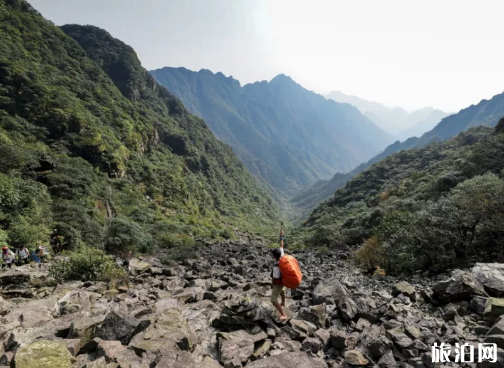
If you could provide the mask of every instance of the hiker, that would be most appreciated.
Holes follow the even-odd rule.
[[[32,261],[37,262],[35,263],[40,264],[42,262],[40,256],[39,257],[40,251],[41,250],[37,248],[31,255]]]
[[[30,262],[29,256],[30,256],[29,250],[24,245],[17,249],[18,265],[25,264],[29,264]]]
[[[12,264],[16,262],[15,259],[15,255],[7,246],[3,246],[5,247],[2,247],[2,259],[3,261],[2,268],[7,267],[11,268]]]
[[[278,311],[279,311],[280,315],[278,322],[286,321],[288,319],[284,311],[286,294],[286,288],[295,289],[300,285],[302,278],[302,274],[297,261],[294,257],[284,254],[284,245],[285,237],[284,239],[283,225],[280,231],[280,248],[273,249],[271,253],[276,262],[271,273],[272,281],[272,290],[271,301]],[[281,296],[281,303],[278,303],[278,297]]]
[[[50,244],[54,253],[55,255],[63,250],[63,245],[62,236],[58,235],[58,233],[57,229],[53,229],[53,233],[51,236]]]
[[[37,245],[36,252],[42,264],[43,263],[44,263],[47,258],[48,254],[45,247],[43,246],[39,243],[37,243]]]
[[[288,318],[284,311],[286,294],[286,289],[282,282],[282,277],[281,272],[279,267],[279,263],[280,259],[284,256],[283,247],[272,249],[272,255],[276,262],[271,273],[272,281],[272,288],[271,301],[280,314],[279,321],[286,321]],[[281,304],[278,303],[278,299],[279,295],[281,298]]]

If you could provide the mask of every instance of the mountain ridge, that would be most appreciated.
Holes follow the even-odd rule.
[[[352,95],[348,95],[338,91],[332,91],[324,97],[340,102],[348,103],[356,107],[365,115],[382,128],[400,140],[406,139],[416,135],[420,135],[431,129],[443,118],[450,114],[431,107],[427,107],[408,112],[401,107],[390,107],[377,102],[371,101]]]
[[[283,74],[276,76],[270,81],[260,81],[243,85],[232,77],[227,77],[222,73],[213,73],[205,68],[197,72],[182,68],[165,67],[151,72],[154,77],[182,100],[191,111],[205,118],[213,132],[222,140],[231,145],[250,171],[261,178],[283,196],[292,194],[317,180],[330,178],[335,171],[348,171],[371,155],[373,151],[378,151],[387,145],[381,142],[392,141],[389,136],[353,107],[338,104],[305,89],[290,77]]]
[[[466,130],[471,127],[476,127],[481,125],[493,127],[497,124],[500,116],[504,116],[504,93],[493,96],[490,100],[484,99],[479,102],[459,111],[459,113],[447,116],[435,127],[430,131],[425,133],[420,137],[412,137],[402,142],[397,141],[388,146],[385,150],[368,161],[363,163],[347,174],[336,173],[332,179],[318,183],[316,189],[310,186],[299,193],[290,199],[290,203],[296,210],[293,212],[296,214],[294,220],[299,221],[303,220],[308,214],[318,206],[318,203],[331,198],[337,190],[344,187],[349,180],[380,161],[395,153],[410,149],[424,147],[433,142],[449,139]]]

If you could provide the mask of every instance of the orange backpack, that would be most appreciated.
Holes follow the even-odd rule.
[[[279,260],[278,264],[282,277],[282,282],[285,287],[292,289],[296,289],[300,284],[302,280],[302,274],[298,263],[296,259],[289,255],[285,255]]]

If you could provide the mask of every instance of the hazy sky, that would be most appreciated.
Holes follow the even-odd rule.
[[[29,0],[44,16],[59,25],[67,23],[92,24],[105,29],[134,48],[147,70],[167,66],[182,66],[195,70],[204,68],[230,75],[244,83],[270,79],[280,73],[285,73],[307,88],[323,94],[336,90],[393,106],[412,108],[431,106],[453,112],[504,91],[504,30],[502,19],[504,0],[429,0],[415,1],[391,0],[96,0]]]

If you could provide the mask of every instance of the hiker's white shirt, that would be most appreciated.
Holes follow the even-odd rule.
[[[272,277],[276,279],[280,279],[281,278],[281,274],[279,266],[276,264],[273,269]],[[284,255],[284,251],[283,248],[280,248],[281,253],[281,257],[285,256]]]
[[[14,253],[10,250],[8,250],[5,254],[3,251],[2,256],[2,258],[5,263],[7,264],[11,263],[14,259]]]
[[[29,254],[29,251],[24,249],[20,249],[19,248],[18,253],[19,258],[24,259],[28,258]]]

